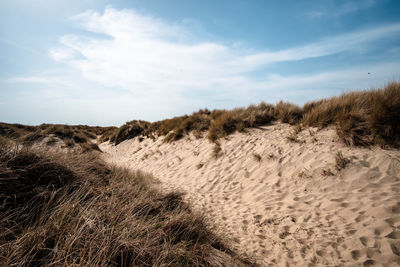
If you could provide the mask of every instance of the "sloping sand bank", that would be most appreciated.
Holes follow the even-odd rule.
[[[161,137],[155,141],[149,139],[139,142],[138,138],[125,141],[117,146],[104,143],[100,145],[105,160],[116,165],[150,172],[161,181],[161,186],[167,190],[180,190],[186,192],[187,201],[197,210],[204,212],[208,223],[219,233],[232,241],[232,247],[239,252],[255,257],[261,265],[284,266],[288,264],[296,266],[315,265],[341,266],[372,265],[398,266],[400,262],[400,150],[365,149],[346,147],[338,141],[334,129],[305,129],[298,134],[298,143],[286,140],[294,128],[285,124],[275,124],[257,129],[252,129],[245,133],[237,133],[220,141],[222,150],[218,158],[213,157],[214,145],[204,138],[198,139],[191,136],[170,144],[163,143]],[[337,170],[336,162],[348,160],[347,167]],[[340,151],[344,158],[337,155]]]

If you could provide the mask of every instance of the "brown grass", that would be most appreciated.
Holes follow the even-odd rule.
[[[348,93],[340,96],[314,102],[307,103],[303,108],[303,123],[308,126],[316,126],[321,128],[330,125],[335,125],[337,130],[338,135],[347,145],[364,146],[373,145],[377,144],[383,146],[387,145],[397,147],[400,145],[400,83],[394,82],[387,85],[384,89]]]
[[[290,142],[295,143],[304,143],[304,141],[300,140],[298,137],[297,131],[296,130],[292,130],[294,131],[291,131],[289,135],[285,138]]]
[[[341,170],[345,168],[350,162],[350,160],[349,159],[344,157],[342,153],[340,151],[336,154],[335,158],[336,164],[335,163],[336,170],[340,171]]]
[[[217,141],[214,145],[213,152],[212,154],[214,158],[218,158],[220,155],[222,151],[222,149],[219,143]]]
[[[81,151],[86,152],[97,150],[97,151],[101,151],[95,143],[94,145],[94,140],[100,135],[118,129],[115,127],[104,127],[80,125],[72,126],[68,125],[48,124],[44,124],[37,126],[26,126],[18,124],[12,124],[0,123],[0,136],[1,136],[15,142],[19,142],[25,145],[32,145],[46,139],[46,144],[50,146],[54,145],[60,140],[62,147],[71,148],[75,147],[75,145],[79,145]]]
[[[228,249],[223,244],[205,225],[201,216],[194,214],[182,200],[182,193],[162,193],[154,189],[153,177],[139,172],[133,173],[123,169],[108,167],[92,154],[80,155],[70,154],[52,155],[26,149],[19,149],[0,146],[0,266],[163,266],[194,266],[245,265],[250,263],[241,260]]]
[[[262,126],[260,125],[265,125],[276,119],[276,110],[273,106],[262,103],[257,106],[253,105],[249,106],[247,109],[239,108],[229,111],[224,111],[217,115],[212,122],[208,133],[208,137],[210,141],[214,142],[220,138],[231,134],[237,131],[241,132],[248,128]]]
[[[117,145],[118,144],[125,140],[133,138],[139,136],[145,132],[149,127],[151,123],[144,121],[140,121],[135,120],[135,121],[128,122],[119,128],[115,135],[109,139]]]

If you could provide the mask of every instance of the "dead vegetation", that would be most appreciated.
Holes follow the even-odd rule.
[[[312,175],[309,174],[308,171],[302,171],[298,173],[298,177],[302,179],[308,179],[312,178]]]
[[[305,142],[299,139],[296,131],[292,131],[286,138],[286,140],[290,141],[288,142],[297,143],[301,143]]]
[[[389,84],[383,89],[348,93],[340,96],[314,102],[310,102],[303,107],[303,123],[308,126],[325,127],[332,124],[336,127],[338,136],[348,145],[361,146],[375,145],[399,147],[400,143],[400,83],[394,82]]]
[[[335,166],[337,171],[339,171],[345,168],[350,162],[350,160],[348,158],[344,157],[342,153],[339,150],[336,154],[335,159]]]
[[[214,145],[213,152],[212,156],[215,158],[218,158],[220,155],[222,151],[222,149],[220,143],[216,142]]]
[[[96,139],[103,134],[105,134],[110,131],[114,131],[119,128],[113,127],[104,127],[80,125],[72,126],[68,125],[48,124],[44,124],[37,126],[30,126],[15,124],[0,123],[0,136],[1,136],[10,140],[16,142],[26,145],[32,145],[45,140],[45,144],[49,146],[53,146],[59,143],[65,148],[74,148],[77,144],[82,152],[95,151],[100,151],[100,150],[96,143]]]
[[[334,176],[334,173],[330,170],[332,169],[327,168],[329,169],[323,169],[322,171],[322,175],[325,176]]]
[[[155,138],[155,136],[166,136],[164,142],[170,142],[178,140],[190,132],[199,137],[208,130],[207,138],[214,143],[221,137],[225,137],[235,132],[243,132],[249,128],[263,126],[275,121],[292,124],[296,126],[294,130],[296,135],[303,130],[303,127],[315,127],[322,128],[330,126],[336,127],[337,133],[341,140],[348,145],[355,146],[365,146],[376,145],[394,147],[400,147],[400,83],[392,82],[382,89],[347,93],[340,96],[307,103],[302,107],[283,102],[273,105],[262,103],[258,105],[252,105],[247,108],[237,108],[229,111],[225,110],[201,110],[190,115],[186,115],[152,123],[147,123],[139,121],[131,121],[117,130],[109,130],[104,133],[101,140],[109,140],[116,144],[124,140],[140,135]],[[291,136],[289,141],[297,142],[298,139]],[[309,133],[314,136],[314,131]]]
[[[244,265],[249,263],[241,260],[222,243],[205,225],[201,216],[194,214],[182,200],[182,193],[161,193],[152,186],[153,177],[139,172],[133,173],[123,169],[108,167],[93,154],[51,154],[24,148],[9,147],[2,143],[0,152],[0,266],[168,266],[201,266]]]

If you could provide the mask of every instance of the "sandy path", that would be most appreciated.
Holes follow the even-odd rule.
[[[105,143],[100,146],[107,161],[117,165],[150,172],[162,182],[162,186],[169,191],[177,189],[187,192],[186,198],[196,210],[204,212],[208,223],[217,231],[232,241],[232,246],[239,252],[255,257],[261,265],[285,266],[323,265],[333,266],[342,265],[374,265],[381,263],[390,266],[400,265],[400,151],[394,150],[348,148],[337,141],[333,128],[320,131],[305,129],[298,135],[304,143],[291,143],[285,139],[293,128],[282,123],[251,130],[245,134],[237,133],[221,141],[222,155],[216,159],[212,157],[213,145],[206,139],[186,138],[171,144],[163,144],[161,138],[154,141],[145,139],[142,143],[136,138],[114,146]],[[350,160],[349,166],[339,171],[335,169],[335,155],[339,151]]]

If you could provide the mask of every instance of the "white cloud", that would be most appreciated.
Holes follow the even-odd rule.
[[[190,112],[200,108],[229,108],[262,101],[273,102],[282,98],[299,103],[328,95],[322,88],[332,93],[348,88],[358,89],[381,85],[391,79],[398,79],[400,63],[374,64],[374,68],[366,67],[350,67],[342,70],[322,71],[318,73],[286,76],[282,74],[270,73],[258,74],[256,78],[250,72],[259,70],[266,65],[288,61],[296,61],[336,54],[342,52],[352,52],[368,47],[372,42],[395,36],[400,32],[400,24],[391,24],[326,38],[310,44],[278,51],[247,52],[252,50],[218,43],[203,41],[188,29],[150,16],[141,15],[132,10],[118,10],[108,7],[102,14],[92,11],[88,11],[73,17],[77,24],[86,30],[97,34],[77,35],[65,35],[60,38],[60,44],[49,51],[50,57],[65,66],[64,70],[45,74],[10,79],[8,82],[40,85],[40,89],[33,97],[37,103],[43,101],[61,109],[57,116],[61,116],[67,113],[81,119],[81,123],[88,121],[104,124],[101,120],[118,123],[133,119],[155,120]]]
[[[80,14],[72,18],[80,25],[87,30],[105,35],[110,38],[93,37],[73,35],[65,35],[60,40],[61,46],[50,51],[50,55],[54,60],[65,63],[72,68],[79,71],[86,79],[108,86],[117,86],[133,92],[154,92],[168,94],[180,92],[186,88],[206,89],[217,84],[221,87],[232,86],[231,80],[236,80],[246,76],[247,72],[254,71],[265,65],[285,61],[293,61],[335,54],[340,52],[357,50],[373,41],[392,36],[400,31],[400,24],[387,25],[333,37],[326,38],[318,42],[302,46],[279,51],[254,53],[250,54],[222,44],[209,42],[195,42],[189,38],[190,34],[188,30],[153,17],[139,14],[132,10],[118,10],[111,8],[106,8],[103,14],[91,11]]]

